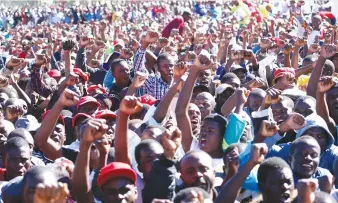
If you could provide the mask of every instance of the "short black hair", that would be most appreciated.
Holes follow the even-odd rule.
[[[209,92],[209,88],[207,86],[203,85],[199,84],[201,85],[198,85],[194,86],[193,90],[194,94],[196,92],[202,93],[203,92]]]
[[[20,148],[25,147],[29,149],[30,149],[28,142],[24,139],[20,137],[13,137],[11,138],[6,142],[5,147],[5,151],[7,152],[13,149],[16,150]]]
[[[289,168],[291,171],[291,169],[288,163],[282,159],[278,157],[272,157],[263,161],[261,165],[260,165],[258,169],[257,176],[259,182],[265,182],[267,177],[268,172],[273,170],[277,170],[285,168]]]
[[[230,73],[226,73],[223,77],[222,76],[221,83],[225,83],[227,80],[231,79],[235,79],[239,80],[238,76],[235,74],[231,72],[228,72]]]
[[[321,191],[316,191],[314,192],[315,198],[314,203],[325,203],[336,202],[331,196],[331,195],[325,192]]]
[[[226,130],[228,123],[227,119],[223,116],[220,115],[216,113],[215,114],[211,114],[205,117],[204,120],[207,120],[217,122],[220,128],[221,135],[223,136]]]
[[[291,143],[290,150],[290,154],[293,154],[298,145],[298,144],[303,143],[305,143],[309,141],[309,140],[313,140],[313,141],[317,142],[316,139],[310,136],[306,135],[302,136],[298,138],[294,141]]]
[[[155,144],[161,145],[158,142],[152,139],[146,139],[142,141],[136,146],[135,151],[135,159],[138,165],[139,163],[140,165],[141,152],[143,149],[148,148],[152,145]]]
[[[161,53],[157,58],[156,64],[158,69],[160,65],[160,61],[163,60],[171,60],[172,58],[172,56],[167,53]]]
[[[29,179],[34,179],[38,182],[37,185],[40,181],[40,184],[45,174],[48,174],[50,182],[52,179],[57,185],[57,179],[55,175],[48,167],[44,166],[35,166],[29,169],[28,169],[24,175],[23,180],[23,184],[24,186],[28,178]]]
[[[118,59],[113,60],[110,65],[110,67],[113,75],[115,67],[118,65],[122,64],[124,61],[125,63],[127,62],[123,59],[118,58]]]
[[[206,199],[211,199],[210,194],[208,194],[208,192],[201,188],[197,187],[188,187],[190,188],[186,188],[182,190],[177,193],[174,199],[174,203],[180,203],[186,199],[186,198],[190,196],[191,192],[191,191],[195,191],[197,193],[201,193],[205,200]]]

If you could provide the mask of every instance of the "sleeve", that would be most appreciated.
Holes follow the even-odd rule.
[[[44,96],[45,97],[47,97],[53,92],[52,89],[47,86],[43,83],[40,71],[40,67],[33,65],[33,69],[31,73],[31,86],[32,90]]]
[[[143,202],[152,202],[152,200],[156,198],[159,199],[167,199],[172,200],[175,194],[175,189],[176,185],[175,178],[177,171],[175,166],[176,162],[168,159],[162,155],[159,160],[155,161],[152,169],[149,175],[146,180],[145,185],[145,186],[142,192]],[[159,185],[159,180],[161,180],[161,182]]]
[[[234,113],[230,115],[228,126],[224,135],[222,145],[222,149],[225,150],[230,145],[234,143],[238,143],[244,131],[246,124],[246,123],[240,115]]]
[[[144,64],[145,60],[146,49],[142,48],[139,48],[135,55],[134,60],[133,67],[135,74],[138,71],[146,73],[148,73],[148,71],[145,66]]]
[[[112,73],[111,69],[109,69],[106,74],[104,78],[103,85],[108,91],[108,93],[111,89],[113,85],[113,83],[115,80],[113,76],[112,77]]]

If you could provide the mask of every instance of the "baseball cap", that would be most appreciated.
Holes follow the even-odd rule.
[[[100,187],[110,179],[112,178],[119,177],[123,177],[131,180],[132,182],[133,180],[134,185],[136,184],[136,180],[137,178],[136,173],[131,167],[131,166],[125,163],[118,162],[114,162],[102,168],[98,177],[97,182],[98,186]]]
[[[80,69],[76,68],[75,69],[74,67],[73,72],[81,77],[84,81],[88,81],[89,80],[89,76]]]
[[[215,97],[216,97],[221,94],[226,90],[229,88],[233,90],[234,91],[233,87],[227,84],[221,84],[216,88],[215,93]]]
[[[35,131],[40,127],[40,123],[38,121],[34,116],[30,115],[26,115],[24,116],[19,118],[15,123],[15,128],[23,128],[27,130],[28,131]]]
[[[86,97],[81,97],[79,100],[78,105],[77,103],[77,107],[76,109],[78,110],[80,106],[85,104],[88,103],[93,102],[91,103],[96,103],[98,106],[99,108],[100,104],[94,97],[88,96],[84,96]]]
[[[61,77],[61,75],[60,71],[56,70],[57,69],[53,69],[51,70],[47,73],[50,77],[54,78],[59,77]]]
[[[115,119],[116,119],[117,116],[116,113],[112,112],[114,111],[106,110],[100,110],[102,111],[98,111],[95,115],[95,118],[105,118],[109,117]]]
[[[72,119],[72,127],[75,127],[75,124],[77,119],[82,117],[83,118],[87,119],[88,118],[92,118],[90,115],[82,113],[79,113],[75,115]]]
[[[151,106],[157,103],[157,101],[153,96],[149,95],[144,95],[138,98],[139,100],[142,104],[147,104]]]
[[[295,76],[295,70],[292,68],[277,68],[274,72],[274,78],[272,82],[273,82],[274,85],[275,81],[275,80],[288,74],[290,74],[294,76]]]
[[[58,118],[58,122],[62,123],[65,127],[65,122],[63,116],[60,114]],[[42,115],[41,120],[44,120],[47,115],[50,111],[49,109],[48,111],[47,111]]]
[[[90,85],[92,86],[88,87],[87,92],[89,93],[95,90],[95,89],[99,89],[103,94],[107,94],[107,90],[106,92],[105,88],[102,87],[102,85]]]
[[[247,72],[247,69],[245,68],[240,65],[233,65],[232,67],[231,65],[230,72],[233,72],[238,70],[242,70],[246,72]]]

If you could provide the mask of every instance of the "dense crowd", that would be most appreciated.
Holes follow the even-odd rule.
[[[29,5],[0,6],[0,203],[63,203],[67,202],[144,203],[205,203],[209,202],[274,203],[338,203],[338,139],[338,0],[286,0],[166,1],[158,2],[126,1],[88,4],[83,2],[33,6]]]

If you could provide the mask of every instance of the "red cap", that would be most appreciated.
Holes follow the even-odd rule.
[[[274,73],[274,80],[287,74],[293,74],[291,75],[295,76],[295,70],[292,68],[277,68]]]
[[[116,119],[117,116],[116,113],[113,112],[109,110],[100,110],[102,111],[98,111],[95,116],[95,118],[104,118],[108,117],[111,118]]]
[[[60,114],[58,118],[58,122],[62,123],[65,127],[65,122],[63,116]],[[47,111],[42,115],[41,120],[44,120],[47,115],[50,111],[49,109],[48,111]]]
[[[157,103],[157,101],[153,96],[149,95],[144,95],[138,98],[139,100],[142,104],[147,104],[151,106]]]
[[[100,85],[91,85],[87,90],[88,94],[89,93],[94,90],[97,89],[99,89],[102,93],[107,95],[107,90],[106,92],[105,88],[101,87],[103,86],[99,84]]]
[[[81,77],[84,81],[88,81],[89,80],[89,76],[80,69],[76,68],[74,68],[73,71],[75,73]]]
[[[75,127],[75,123],[77,119],[81,117],[85,117],[85,119],[90,118],[92,118],[90,115],[82,113],[79,113],[75,115],[72,119],[72,127]]]
[[[60,71],[56,70],[57,69],[53,69],[49,71],[48,74],[49,76],[53,78],[60,77],[61,77],[61,75]]]
[[[81,97],[78,102],[77,107],[76,109],[78,110],[81,105],[85,104],[90,102],[95,103],[98,105],[99,108],[100,104],[94,97],[88,96],[84,96],[86,97]]]
[[[103,187],[101,186],[109,180],[109,179],[117,177],[124,177],[133,181],[134,185],[136,184],[137,176],[135,171],[127,164],[119,162],[112,162],[111,164],[107,165],[101,169],[100,173],[97,180],[97,183],[99,187]]]

